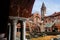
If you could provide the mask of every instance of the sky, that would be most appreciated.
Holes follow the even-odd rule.
[[[60,12],[60,0],[35,0],[32,11],[32,13],[38,12],[40,15],[41,11],[41,7],[43,2],[45,3],[46,9],[46,14],[44,15],[48,16],[51,15],[55,12]]]

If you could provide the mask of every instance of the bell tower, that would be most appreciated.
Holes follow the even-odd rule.
[[[42,3],[41,12],[41,19],[42,23],[40,29],[41,27],[41,32],[45,32],[44,21],[44,17],[46,13],[46,8],[44,2]]]
[[[41,19],[44,20],[44,17],[46,13],[46,7],[43,1],[41,9]]]

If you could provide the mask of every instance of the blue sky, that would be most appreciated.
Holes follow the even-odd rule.
[[[46,9],[46,16],[52,15],[54,12],[60,12],[60,0],[35,0],[32,11],[32,13],[38,12],[40,14],[41,13],[41,9],[40,9],[42,5],[43,1],[45,3]]]

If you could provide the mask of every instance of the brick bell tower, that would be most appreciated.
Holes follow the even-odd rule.
[[[46,13],[46,7],[43,1],[41,9],[41,20],[44,20],[44,17]]]
[[[44,2],[42,3],[41,12],[41,21],[42,21],[41,25],[40,29],[41,27],[41,32],[45,32],[44,21],[44,17],[46,13],[46,8]]]

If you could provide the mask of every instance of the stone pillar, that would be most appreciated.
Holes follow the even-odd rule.
[[[13,40],[16,40],[16,28],[17,20],[13,20]]]
[[[26,22],[23,22],[23,40],[26,40]]]
[[[11,40],[11,25],[12,24],[8,23],[8,28],[9,32],[8,35],[9,33],[8,40]]]

